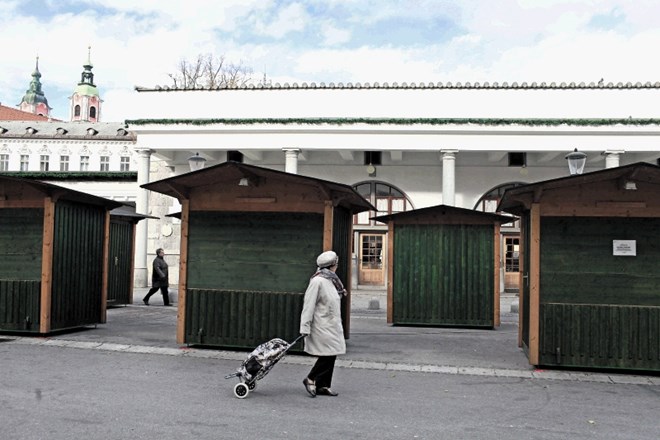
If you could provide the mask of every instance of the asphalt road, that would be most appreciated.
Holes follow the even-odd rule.
[[[337,368],[333,388],[340,393],[339,397],[308,397],[301,382],[311,363],[304,357],[300,363],[280,362],[258,385],[256,390],[243,400],[235,398],[232,391],[235,379],[225,380],[224,375],[233,372],[239,363],[231,360],[152,353],[118,352],[93,349],[29,344],[9,340],[0,344],[0,439],[16,440],[127,439],[366,439],[616,439],[657,440],[660,436],[660,387],[653,385],[432,373],[391,371],[380,369]]]

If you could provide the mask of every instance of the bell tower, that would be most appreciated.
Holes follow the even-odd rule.
[[[38,115],[49,117],[49,112],[51,109],[48,104],[48,102],[41,88],[42,86],[40,81],[41,75],[38,63],[40,57],[36,57],[36,67],[32,74],[32,79],[29,86],[18,107],[22,111]]]
[[[84,69],[81,75],[81,79],[76,88],[73,94],[70,98],[70,121],[77,121],[100,122],[100,113],[102,100],[100,98],[99,92],[94,82],[94,75],[92,71],[93,66],[91,62],[91,47],[88,47],[88,60],[83,66]]]

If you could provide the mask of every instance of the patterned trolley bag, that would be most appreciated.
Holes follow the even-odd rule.
[[[256,382],[266,376],[276,363],[283,358],[288,350],[305,336],[301,335],[292,342],[289,343],[279,338],[275,338],[259,345],[251,352],[234,373],[225,376],[225,380],[234,377],[238,377],[239,381],[234,387],[234,395],[238,398],[244,398],[248,396],[249,392],[256,389]]]

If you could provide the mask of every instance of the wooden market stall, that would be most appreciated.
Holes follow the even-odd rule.
[[[108,281],[108,254],[110,210],[119,207],[120,203],[50,184],[16,177],[0,176],[0,276],[0,332],[23,332],[43,334],[105,322]]]
[[[374,218],[388,224],[387,287],[387,322],[396,325],[459,326],[494,328],[500,325],[500,225],[516,220],[511,217],[443,205],[430,207]]]
[[[531,365],[589,368],[609,368],[660,371],[660,167],[646,163],[636,163],[630,165],[540,182],[507,190],[498,208],[520,216],[523,245],[519,343],[527,353]]]
[[[374,208],[350,187],[342,184],[234,162],[226,162],[215,166],[143,185],[147,189],[177,198],[182,206],[177,341],[181,343],[246,348],[251,348],[274,337],[290,340],[298,336],[302,300],[317,257],[323,251],[333,249],[340,257],[337,273],[345,286],[350,289],[352,221],[354,214]],[[345,337],[349,336],[350,295],[343,302],[343,318]]]
[[[132,304],[133,296],[135,237],[137,223],[147,218],[158,219],[156,217],[135,213],[135,207],[128,205],[123,205],[110,211],[110,234],[108,268],[108,285],[107,302],[108,306],[116,306]]]

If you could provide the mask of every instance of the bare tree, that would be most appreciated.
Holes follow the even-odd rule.
[[[199,54],[194,62],[184,59],[182,59],[177,66],[177,71],[167,75],[172,79],[174,88],[181,88],[185,89],[202,87],[206,88],[229,87],[239,87],[248,84],[251,80],[252,69],[243,65],[241,61],[239,64],[227,62],[224,56],[217,57],[209,53],[207,54]]]

